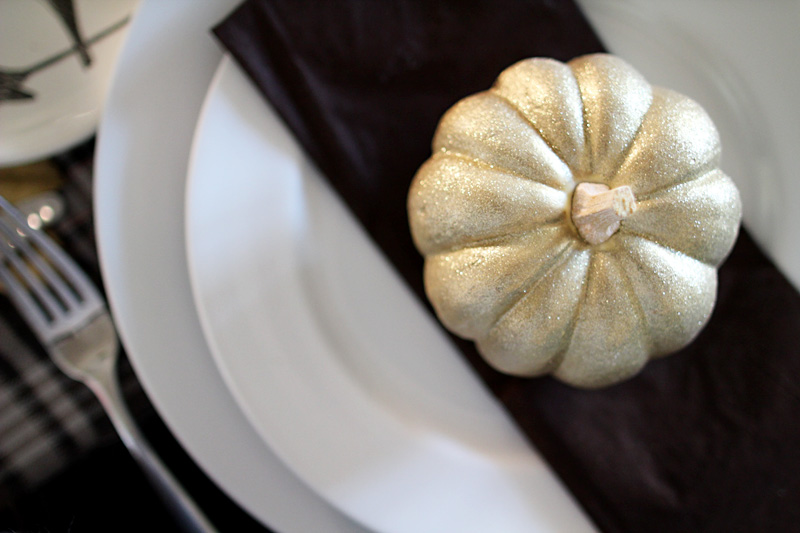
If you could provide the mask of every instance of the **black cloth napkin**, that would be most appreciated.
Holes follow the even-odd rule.
[[[800,357],[800,296],[744,231],[720,273],[718,305],[710,323],[694,343],[680,353],[651,363],[634,380],[600,391],[579,391],[549,378],[522,379],[502,375],[484,364],[471,342],[452,337],[469,362],[600,528],[610,532],[655,531],[791,531],[800,528]],[[213,31],[259,88],[378,245],[423,301],[422,260],[411,242],[405,208],[409,184],[418,166],[429,156],[432,136],[441,114],[462,97],[488,88],[502,69],[525,57],[544,56],[563,60],[605,49],[586,20],[572,1],[448,0],[443,1],[405,0],[394,2],[347,1],[247,0]]]

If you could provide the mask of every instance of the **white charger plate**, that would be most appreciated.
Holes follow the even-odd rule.
[[[433,323],[374,248],[238,68],[229,61],[223,63],[210,89],[195,138],[187,200],[188,255],[193,287],[204,330],[226,384],[256,430],[300,477],[336,506],[379,531],[487,531],[581,530],[591,527],[540,459],[531,451]],[[735,54],[755,40],[782,38],[767,22],[781,19],[795,8],[787,2],[769,13],[759,35],[723,32],[731,20],[758,19],[756,6],[736,2],[724,10],[712,4],[673,5],[669,10],[640,1],[586,1],[582,5],[610,49],[634,63],[650,80],[689,94],[706,107],[721,131],[725,152],[723,167],[742,189],[747,226],[797,284],[800,263],[793,248],[785,245],[796,213],[781,208],[797,190],[779,169],[787,154],[774,139],[792,139],[796,130],[787,130],[747,57]],[[794,50],[773,50],[773,67],[781,67]],[[788,83],[798,83],[789,72]]]
[[[17,88],[29,94],[31,98],[0,101],[0,166],[10,166],[36,160],[63,151],[95,134],[118,53],[122,46],[127,32],[127,22],[138,4],[138,0],[73,0],[77,28],[87,46],[90,63],[85,66],[74,51],[74,43],[65,25],[51,6],[46,2],[23,0],[5,0],[0,3],[0,67],[3,71],[27,73]]]
[[[134,369],[158,411],[183,447],[215,482],[253,516],[280,533],[319,531],[342,533],[364,533],[364,529],[333,509],[302,483],[273,454],[244,418],[225,386],[213,362],[197,318],[188,281],[184,235],[184,187],[192,135],[204,95],[222,54],[208,30],[234,8],[239,0],[216,0],[212,2],[144,0],[132,25],[118,65],[99,132],[95,170],[95,212],[101,264],[112,311]]]
[[[141,12],[132,27],[100,129],[96,167],[96,211],[101,260],[112,308],[133,365],[161,415],[190,454],[222,488],[256,517],[280,531],[364,531],[325,506],[282,467],[244,417],[216,370],[193,306],[184,252],[183,213],[184,178],[192,132],[199,108],[222,54],[206,31],[236,5],[236,0],[205,2],[144,0]],[[611,49],[622,50],[627,38],[601,15],[619,6],[651,20],[644,28],[658,28],[665,21],[693,41],[701,37],[713,56],[721,56],[736,67],[732,74],[747,79],[746,89],[759,97],[753,112],[762,119],[767,138],[752,135],[753,141],[777,150],[765,165],[764,188],[770,195],[784,197],[793,204],[798,201],[798,188],[789,174],[793,146],[798,146],[798,108],[791,106],[793,96],[800,93],[797,71],[784,67],[797,57],[796,28],[798,5],[790,1],[775,2],[756,12],[747,0],[730,0],[722,10],[717,2],[677,2],[640,5],[636,2],[582,0],[582,4]],[[800,246],[785,234],[798,226],[797,214],[781,214],[794,224],[784,227],[768,215],[760,226],[758,216],[749,215],[751,228],[764,227],[759,239],[796,285],[800,287]],[[643,46],[640,42],[624,52],[650,79],[657,80],[664,74],[654,65],[649,69]],[[674,86],[692,81],[660,79],[663,84]],[[752,33],[733,31],[729,28],[752,28]],[[770,179],[782,184],[775,192]]]

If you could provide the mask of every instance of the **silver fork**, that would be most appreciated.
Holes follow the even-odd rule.
[[[68,255],[45,234],[29,227],[22,215],[4,198],[0,195],[0,280],[8,290],[9,296],[55,363],[66,375],[87,385],[98,398],[123,442],[178,520],[190,532],[211,532],[215,529],[156,454],[139,430],[125,405],[116,376],[116,366],[119,350],[118,338],[104,300],[93,283]]]

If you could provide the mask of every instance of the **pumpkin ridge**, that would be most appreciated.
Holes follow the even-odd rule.
[[[714,263],[707,262],[690,254],[660,242],[650,236],[629,230],[624,230],[622,226],[618,232],[628,236],[638,238],[648,241],[669,251],[689,258],[705,266],[708,266],[716,269],[717,265]]]
[[[433,155],[434,158],[444,158],[451,157],[455,159],[459,159],[475,165],[481,168],[496,171],[539,185],[545,186],[560,192],[567,192],[553,183],[541,181],[531,177],[523,175],[516,171],[499,165],[491,165],[481,159],[472,156],[464,153],[448,149],[446,149]],[[574,176],[571,169],[567,166],[570,172],[573,184],[574,182]]]
[[[523,230],[511,233],[505,233],[465,243],[456,243],[448,247],[434,250],[426,254],[432,256],[454,252],[460,250],[490,246],[494,246],[502,244],[506,241],[515,240],[532,232],[538,231],[542,229],[563,224],[566,216],[564,213],[557,219],[545,222],[539,222],[534,225]]]
[[[543,134],[539,128],[508,98],[492,87],[489,92],[494,96],[505,102],[511,108],[529,125],[544,142],[553,153],[570,171],[573,175],[573,181],[574,179],[574,171],[570,165],[569,165],[564,157]]]
[[[612,254],[611,257],[619,276],[622,281],[629,299],[631,300],[633,310],[642,326],[642,330],[641,334],[645,341],[648,354],[653,354],[654,342],[650,333],[652,328],[650,322],[639,297],[636,292],[633,284],[628,273],[622,265],[616,255]]]
[[[568,335],[564,342],[564,348],[554,355],[552,360],[553,366],[553,371],[556,371],[562,364],[572,342],[579,316],[586,300],[588,288],[588,276],[591,271],[592,261],[596,254],[590,252],[590,257],[586,272],[586,278],[581,289],[581,295],[576,303],[574,311],[567,329]]]
[[[637,135],[637,139],[631,147],[632,151],[621,163],[612,180],[613,184],[636,182],[643,190],[637,192],[640,196],[690,180],[703,174],[715,166],[719,166],[721,150],[721,139],[711,119],[698,103],[684,95],[656,85],[653,89],[653,100],[639,127],[648,133],[643,139],[641,130]],[[641,182],[638,177],[653,172],[657,178],[653,187]],[[669,151],[658,145],[664,142],[669,142]]]
[[[498,314],[497,318],[492,322],[486,330],[488,332],[495,328],[501,322],[503,318],[525,299],[528,294],[546,277],[557,268],[563,265],[569,260],[577,245],[575,241],[571,241],[566,243],[554,258],[536,275],[531,276],[532,282],[523,286],[519,290],[524,294],[510,303],[510,304]]]
[[[655,306],[659,311],[665,311],[674,318],[668,319],[672,326],[678,328],[678,335],[685,339],[697,337],[702,327],[697,328],[695,320],[699,318],[706,324],[711,312],[693,315],[691,308],[680,304],[682,296],[675,289],[684,283],[665,283],[662,274],[662,267],[666,278],[674,274],[681,277],[689,273],[702,271],[715,288],[711,292],[716,293],[716,278],[716,269],[689,256],[678,254],[649,241],[635,237],[625,237],[635,243],[628,243],[624,246],[639,251],[617,258],[621,263],[628,278],[635,292],[637,284],[632,273],[639,272],[639,285],[644,284],[655,293],[638,292],[640,301],[646,302],[654,297],[658,300],[651,307]],[[662,315],[660,326],[658,317],[645,312],[646,317],[651,320],[647,321],[652,342],[650,349],[651,358],[661,357],[674,351],[674,345],[670,347],[670,337],[674,337],[675,333],[663,334],[664,320]],[[696,297],[702,297],[702,286],[708,286],[706,282],[694,282],[698,287],[699,292],[695,293]],[[658,282],[647,280],[657,271]],[[659,257],[654,259],[651,254],[655,249],[659,249]],[[689,318],[690,322],[685,322],[675,316]],[[712,303],[709,310],[714,308]]]
[[[622,269],[615,252],[593,252],[591,256],[586,275],[584,288],[581,300],[577,304],[577,311],[571,338],[560,363],[553,373],[556,378],[574,386],[591,389],[604,386],[603,381],[593,382],[594,377],[588,381],[584,379],[586,375],[581,376],[581,365],[575,367],[575,359],[585,359],[586,347],[585,337],[579,341],[578,347],[574,351],[571,366],[564,367],[568,356],[572,350],[581,324],[591,323],[590,319],[584,318],[583,314],[588,311],[592,314],[590,310],[605,309],[596,298],[597,294],[606,295],[605,287],[594,292],[595,298],[590,297],[590,290],[594,284],[599,284],[596,276],[600,276],[596,263],[600,257],[604,257],[604,264],[610,267],[606,272],[612,270],[614,279],[622,279],[619,275]],[[644,332],[644,324],[641,320],[641,315],[637,314],[633,317],[639,320],[632,323],[634,330],[628,330],[625,345],[636,344],[636,339],[649,340],[643,338]],[[626,359],[625,363],[634,363],[626,369],[625,377],[630,377],[639,371],[651,358],[648,350],[641,350],[645,358]],[[630,300],[631,296],[628,288],[616,282],[614,285],[621,288],[620,295]],[[618,301],[613,301],[614,308],[618,307]],[[599,347],[593,346],[591,351],[597,351]],[[642,343],[642,349],[650,342]],[[632,307],[638,302],[630,302]],[[590,331],[590,336],[594,333]]]
[[[555,357],[558,363],[554,365],[553,373],[556,375],[568,352],[572,344],[578,322],[581,314],[586,304],[589,284],[593,263],[596,259],[596,253],[590,252],[589,262],[587,263],[586,273],[581,291],[581,295],[576,303],[574,312],[570,323],[569,332],[563,348]]]
[[[733,181],[717,168],[700,180],[687,182],[640,204],[641,209],[625,222],[626,230],[694,258],[710,266],[718,266],[728,254],[735,241],[741,209],[741,201]]]
[[[621,152],[617,160],[614,165],[614,169],[610,175],[608,181],[611,182],[615,179],[628,157],[636,143],[645,122],[647,115],[650,113],[653,106],[653,98],[651,100],[647,110],[642,117],[642,119],[639,124],[630,141]]]
[[[716,161],[711,160],[699,167],[700,171],[696,172],[692,171],[679,178],[675,182],[637,197],[637,201],[641,204],[653,200],[661,198],[664,195],[670,194],[674,190],[686,186],[691,183],[699,182],[705,180],[712,180],[715,175],[719,175],[718,171],[720,171]]]
[[[594,160],[589,139],[589,133],[588,122],[586,114],[586,107],[581,88],[572,66],[567,63],[570,71],[578,87],[578,94],[581,104],[581,111],[584,147],[584,163],[588,163],[588,172],[590,175],[594,175]]]
[[[568,200],[567,193],[530,181],[525,181],[496,170],[486,170],[456,158],[442,157],[428,160],[416,175],[410,189],[408,199],[409,209],[416,211],[421,215],[409,221],[412,234],[423,255],[449,249],[453,245],[473,243],[480,240],[528,230],[548,222],[563,221]]]

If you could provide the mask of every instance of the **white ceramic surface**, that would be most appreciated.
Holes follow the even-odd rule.
[[[236,64],[226,57],[212,85],[199,122],[191,159],[187,203],[187,239],[191,280],[204,329],[224,378],[257,431],[298,475],[338,507],[373,529],[388,533],[481,532],[592,531],[591,525],[543,460],[530,447],[450,343],[444,333],[391,268],[313,166],[308,163],[292,137]]]
[[[359,527],[322,504],[280,465],[242,413],[216,369],[193,306],[184,252],[183,209],[184,180],[193,128],[203,97],[222,54],[206,30],[238,2],[231,0],[208,2],[144,0],[141,12],[133,27],[101,126],[97,164],[97,220],[101,259],[113,310],[135,368],[161,415],[189,452],[220,486],[257,517],[281,531],[359,531]],[[673,80],[670,69],[650,64],[648,54],[672,58],[672,68],[680,70],[681,62],[673,55],[686,48],[722,66],[720,105],[727,101],[749,102],[747,112],[757,123],[755,130],[744,129],[760,155],[751,161],[764,185],[736,176],[730,166],[732,149],[727,147],[723,165],[740,184],[756,190],[763,200],[745,204],[746,220],[792,280],[800,287],[800,248],[789,232],[799,224],[797,211],[776,218],[771,200],[798,201],[798,189],[792,174],[792,147],[798,146],[798,109],[790,104],[799,91],[797,70],[785,67],[796,57],[797,2],[776,0],[763,9],[745,0],[655,3],[642,0],[580,0],[611,49],[626,56],[650,78],[676,88],[693,80]],[[677,35],[675,42],[628,40],[622,9],[635,19],[649,21],[639,29],[639,35]],[[704,103],[713,114],[719,92],[717,88]],[[371,371],[359,381],[374,389],[381,384],[369,381]],[[725,78],[733,76],[738,93]]]
[[[23,99],[1,99],[0,104],[0,166],[10,166],[36,160],[62,151],[86,139],[95,133],[117,56],[127,33],[127,22],[138,4],[138,0],[74,0],[73,5],[78,32],[87,46],[89,65],[85,64],[74,48],[74,41],[65,24],[48,2],[25,0],[1,0],[0,5],[0,69],[5,73],[25,73],[25,77],[15,87],[15,94],[26,93],[32,97]]]
[[[187,209],[190,272],[203,327],[227,384],[256,429],[297,474],[337,506],[380,531],[422,531],[448,529],[483,531],[500,515],[506,520],[500,529],[506,531],[589,527],[543,463],[530,451],[441,334],[385,264],[339,201],[306,161],[274,115],[238,68],[229,61],[222,66],[210,90],[195,139]],[[585,9],[611,50],[633,62],[651,81],[688,93],[706,107],[721,131],[725,153],[723,166],[743,191],[747,225],[775,258],[783,249],[763,234],[774,236],[791,224],[795,213],[778,209],[792,191],[777,164],[786,155],[771,137],[791,138],[797,132],[776,127],[767,109],[776,104],[759,87],[762,78],[730,50],[747,47],[749,36],[727,34],[727,48],[714,42],[715,28],[754,11],[750,5],[731,4],[732,13],[711,10],[711,3],[694,6],[691,16],[637,1],[598,1],[586,1]],[[798,264],[789,257],[784,271],[796,277]],[[473,497],[483,502],[480,507],[466,505]],[[423,505],[436,498],[435,510]]]
[[[298,480],[274,456],[244,418],[225,387],[208,351],[193,305],[186,267],[184,241],[184,188],[192,134],[201,104],[222,54],[208,30],[237,4],[237,0],[219,0],[212,2],[145,0],[131,27],[100,128],[96,159],[95,208],[101,263],[113,313],[132,364],[158,411],[187,451],[218,485],[255,517],[281,533],[320,531],[340,533],[359,533],[365,531],[326,504]]]

